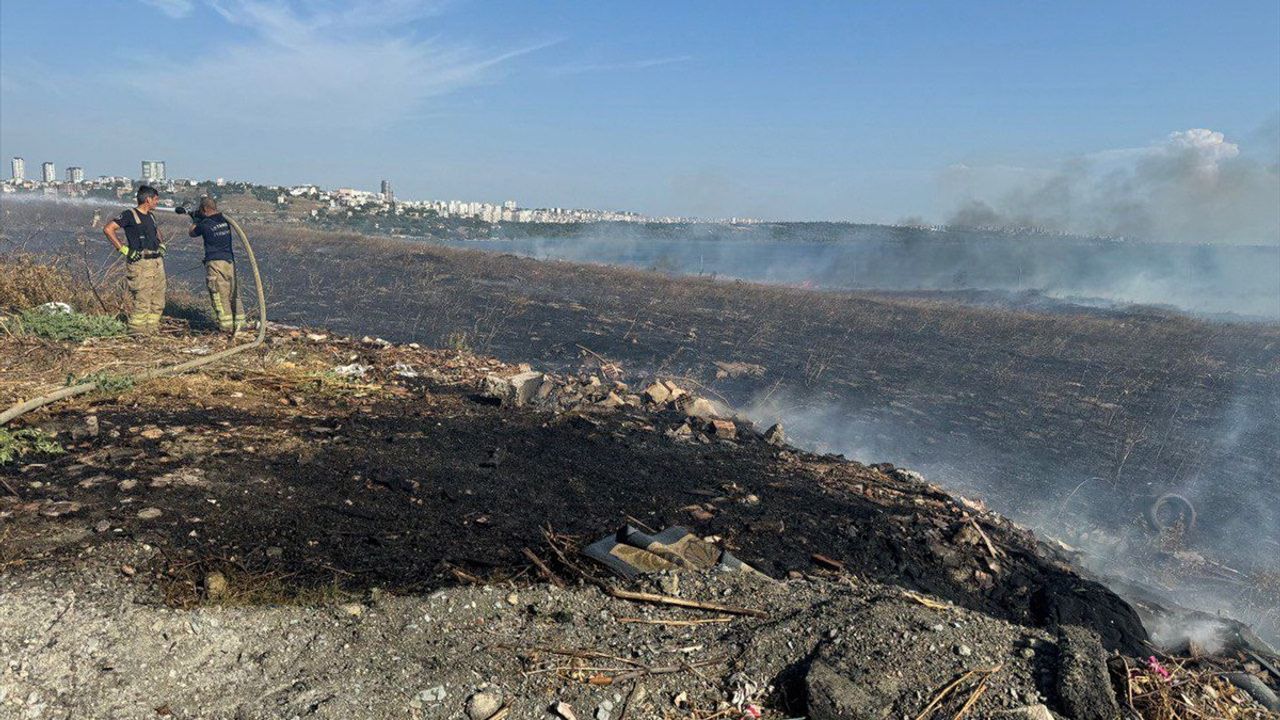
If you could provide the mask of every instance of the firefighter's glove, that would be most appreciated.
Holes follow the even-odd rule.
[[[162,258],[166,255],[167,249],[166,245],[163,243],[158,244],[158,252],[160,257]]]
[[[143,259],[142,251],[138,250],[129,250],[126,255],[128,262],[135,262]]]
[[[130,255],[130,251],[128,245],[122,245],[117,248],[118,252],[127,258]]]

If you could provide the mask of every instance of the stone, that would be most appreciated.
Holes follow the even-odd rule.
[[[275,559],[280,559],[283,555],[283,549],[277,546],[273,546],[266,549],[265,553],[268,558]]]
[[[137,485],[137,480],[133,479],[127,479],[120,482],[118,486],[121,491],[127,492],[133,490]]]
[[[154,507],[149,507],[141,510],[137,513],[137,518],[144,520],[154,519],[160,517],[163,513],[161,509]]]
[[[512,389],[515,405],[522,406],[530,402],[535,396],[543,380],[543,374],[535,371],[526,371],[507,379]]]
[[[447,696],[447,692],[443,685],[439,685],[420,691],[417,696],[418,700],[425,704],[440,704]]]
[[[663,405],[671,398],[671,391],[664,385],[660,383],[654,383],[644,390],[643,395],[644,399],[648,402],[655,405]]]
[[[212,600],[220,599],[224,597],[228,594],[229,588],[228,582],[224,574],[218,571],[214,571],[207,574],[204,578],[204,586],[206,597]]]
[[[551,706],[550,711],[555,715],[563,720],[577,720],[577,717],[572,708],[568,703],[562,702],[556,702]]]
[[[735,425],[732,421],[719,419],[713,419],[710,423],[709,428],[713,435],[719,439],[728,440],[736,439],[737,434],[737,429]]]
[[[662,383],[669,393],[669,400],[674,401],[687,394],[688,393],[671,381],[663,381]]]
[[[96,523],[95,527],[95,531],[99,533],[105,533],[111,530],[111,521],[103,520]]]
[[[606,408],[616,408],[625,404],[622,398],[618,396],[615,392],[609,392],[609,393],[604,400],[600,401],[599,405]]]
[[[767,429],[764,435],[764,440],[771,445],[780,446],[786,444],[786,436],[784,428],[781,423],[776,423]]]
[[[527,371],[505,378],[500,375],[492,373],[488,374],[482,382],[481,393],[486,397],[498,400],[501,405],[524,406],[537,397],[546,379],[543,374],[535,371]]]
[[[713,418],[718,414],[715,405],[709,400],[705,398],[693,398],[686,402],[682,403],[682,410],[687,416],[692,417],[707,419]]]
[[[72,426],[71,431],[72,440],[78,441],[95,438],[99,435],[100,427],[97,415],[88,415],[80,422]]]
[[[345,603],[338,608],[345,614],[352,617],[359,617],[363,614],[365,609],[363,605],[359,603]]]
[[[503,704],[503,695],[496,690],[491,689],[479,691],[471,695],[466,704],[466,712],[469,720],[488,720],[500,711]]]
[[[962,657],[968,657],[972,655],[972,650],[969,646],[962,644],[955,646],[955,653]]]

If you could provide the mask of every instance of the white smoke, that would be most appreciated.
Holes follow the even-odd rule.
[[[949,221],[955,225],[1041,228],[1082,234],[1192,243],[1280,244],[1280,167],[1269,158],[1259,160],[1244,154],[1238,144],[1228,140],[1223,133],[1201,127],[1169,134],[1164,140],[1149,147],[1107,151],[1070,159],[1048,172],[1021,168],[974,168],[953,165],[943,177],[945,189],[959,197],[960,206]]]

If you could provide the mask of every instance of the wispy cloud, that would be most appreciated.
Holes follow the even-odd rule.
[[[600,72],[629,71],[641,70],[688,62],[694,58],[689,55],[681,55],[612,63],[589,63],[573,64],[555,67],[550,69],[551,74],[558,75],[567,75]]]
[[[440,12],[443,3],[418,0],[379,0],[354,7],[328,3],[298,3],[279,0],[210,0],[210,6],[228,22],[245,30],[247,40],[237,44],[215,46],[215,50],[187,59],[169,60],[179,75],[196,80],[178,87],[137,86],[167,104],[193,103],[219,119],[259,126],[264,124],[357,129],[379,128],[420,110],[425,99],[494,80],[499,65],[553,43],[531,43],[518,48],[486,49],[438,38],[423,39],[416,36],[410,26]],[[220,87],[226,102],[210,103],[201,84]]]
[[[169,17],[177,19],[182,18],[190,14],[194,9],[194,4],[193,0],[141,0],[143,3],[159,10]]]

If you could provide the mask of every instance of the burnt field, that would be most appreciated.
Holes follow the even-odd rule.
[[[980,495],[998,509],[1105,555],[1125,556],[1130,544],[1154,542],[1146,513],[1157,496],[1169,492],[1187,497],[1199,514],[1166,549],[1201,551],[1237,567],[1254,566],[1280,554],[1275,467],[1280,466],[1280,325],[1210,322],[1145,308],[1039,312],[965,306],[868,293],[825,292],[530,259],[397,241],[266,226],[248,227],[264,265],[272,319],[437,346],[461,346],[550,369],[613,361],[635,375],[662,374],[695,383],[765,425],[780,419],[796,441],[868,462],[887,461],[919,470],[950,489]],[[5,209],[5,237],[46,248],[63,247],[88,225],[92,208],[11,205]],[[169,262],[172,283],[201,282],[195,245],[178,240]],[[185,220],[170,218],[172,232],[185,230]],[[108,255],[95,239],[97,262]]]

